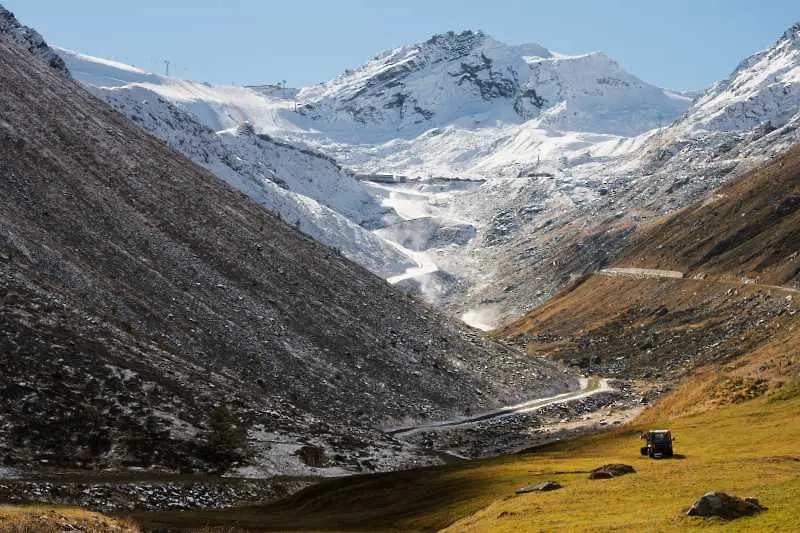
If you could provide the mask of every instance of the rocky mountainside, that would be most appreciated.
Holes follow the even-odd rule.
[[[0,38],[0,174],[0,368],[0,455],[7,465],[118,467],[133,466],[224,470],[249,464],[260,472],[342,472],[430,461],[375,429],[401,420],[452,416],[467,408],[484,409],[532,396],[563,391],[577,382],[556,367],[480,338],[471,330],[390,287],[384,281],[306,237],[215,176],[181,156],[15,42]]]
[[[629,235],[631,251],[609,271],[575,282],[572,287],[524,317],[497,331],[495,335],[526,344],[531,353],[546,354],[572,364],[622,376],[675,377],[706,367],[712,369],[701,393],[693,396],[699,404],[711,400],[726,402],[747,399],[791,379],[800,379],[796,365],[799,361],[797,320],[800,277],[800,145],[785,154],[658,223]],[[658,274],[665,269],[681,272],[683,278]]]
[[[675,119],[688,104],[688,99],[647,84],[622,70],[613,60],[599,53],[572,57],[553,53],[538,45],[507,46],[480,32],[465,31],[436,35],[423,43],[400,47],[380,55],[356,71],[348,72],[325,84],[301,90],[297,96],[299,113],[322,123],[322,128],[332,128],[339,139],[347,138],[341,130],[360,126],[357,132],[369,131],[371,143],[386,133],[390,138],[415,136],[426,130],[455,123],[473,127],[498,121],[518,123],[533,119],[540,125],[565,130],[625,134],[636,134],[655,127],[659,121]]]
[[[758,170],[729,185],[716,190],[702,201],[685,208],[666,220],[655,224],[638,237],[629,257],[617,265],[682,271],[699,279],[740,281],[761,284],[788,286],[800,289],[800,146],[797,146]]]

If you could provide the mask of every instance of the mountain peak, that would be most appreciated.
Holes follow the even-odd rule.
[[[451,60],[466,56],[480,49],[490,49],[494,51],[513,51],[516,55],[525,56],[533,56],[543,58],[548,58],[553,56],[552,52],[546,48],[536,43],[530,43],[518,45],[510,45],[497,40],[481,30],[471,30],[467,29],[460,32],[450,31],[440,34],[436,34],[423,43],[418,44],[417,48],[429,47],[443,51],[447,54],[446,59]]]
[[[452,30],[442,33],[433,35],[426,43],[431,44],[438,44],[442,42],[456,41],[459,42],[469,42],[486,36],[481,29],[475,30],[467,29],[460,32],[456,32]]]
[[[466,55],[483,43],[486,39],[486,35],[480,30],[465,30],[458,33],[451,31],[441,34],[435,34],[423,44],[439,48],[448,53],[448,55],[458,57]]]
[[[785,40],[792,41],[800,42],[800,20],[791,25],[784,33],[779,41],[780,42]]]
[[[338,131],[354,131],[347,124],[370,128],[369,138],[395,139],[399,133],[413,137],[432,128],[455,123],[470,127],[491,123],[518,123],[537,118],[554,128],[620,134],[633,134],[655,127],[658,116],[675,117],[685,108],[685,101],[667,96],[661,89],[648,85],[626,72],[604,53],[594,53],[575,56],[556,54],[537,44],[507,45],[478,30],[465,30],[434,35],[426,41],[400,47],[380,55],[355,71],[348,71],[328,83],[299,91],[297,113],[309,118],[337,124]],[[635,126],[620,120],[620,116],[637,117]]]
[[[800,23],[795,23],[786,30],[773,46],[758,52],[743,60],[728,78],[713,85],[696,101],[690,114],[694,117],[692,121],[702,130],[725,131],[742,131],[765,125],[774,128],[787,124],[796,115],[800,96],[800,75],[797,70],[800,63]]]

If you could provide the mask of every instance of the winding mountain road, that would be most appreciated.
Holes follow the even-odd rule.
[[[533,399],[514,405],[504,407],[473,416],[412,426],[408,426],[390,429],[385,431],[389,435],[400,438],[423,431],[427,431],[443,429],[450,429],[462,426],[467,426],[478,422],[505,417],[519,413],[527,413],[551,405],[569,402],[603,392],[614,390],[605,378],[592,377],[581,379],[581,389],[550,397]]]
[[[534,399],[511,406],[504,407],[473,416],[460,418],[417,425],[393,428],[385,431],[389,435],[400,438],[424,431],[432,431],[467,426],[480,422],[504,417],[519,413],[531,412],[544,407],[556,404],[569,402],[603,392],[614,390],[605,378],[592,377],[581,379],[581,390],[569,392],[550,397]],[[688,279],[683,272],[678,271],[638,268],[616,267],[601,270],[597,273],[601,275],[646,278],[681,279]],[[745,282],[745,284],[767,289],[772,289],[795,293],[800,293],[800,289],[789,287]],[[732,282],[707,280],[707,282],[729,285],[736,285]]]

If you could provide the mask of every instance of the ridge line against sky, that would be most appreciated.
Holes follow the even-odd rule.
[[[560,53],[573,54],[601,51],[618,62],[624,69],[647,82],[674,90],[699,90],[727,76],[742,59],[771,45],[800,15],[796,0],[749,1],[741,0],[672,0],[668,2],[641,2],[614,0],[599,2],[571,0],[548,1],[498,0],[492,1],[458,0],[386,2],[363,0],[308,0],[300,6],[287,1],[229,0],[139,0],[132,2],[93,0],[0,0],[22,22],[40,31],[50,44],[96,56],[115,59],[158,73],[164,73],[164,60],[169,60],[172,76],[220,84],[259,84],[286,81],[289,86],[301,87],[329,80],[345,70],[357,68],[384,50],[425,40],[434,34],[467,29],[479,30],[506,44],[536,43]]]

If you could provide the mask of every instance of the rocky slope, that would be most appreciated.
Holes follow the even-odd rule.
[[[374,429],[404,417],[425,418],[453,415],[465,406],[487,408],[533,395],[554,393],[574,385],[574,380],[554,366],[484,340],[469,329],[391,288],[384,281],[299,233],[208,172],[191,163],[14,42],[0,38],[0,84],[2,88],[0,136],[0,326],[0,389],[1,456],[8,465],[132,466],[222,470],[251,463],[261,472],[337,472],[427,461]]]
[[[20,23],[13,14],[4,7],[0,5],[0,35],[15,42],[21,46],[27,49],[30,53],[44,61],[52,68],[65,76],[69,76],[69,72],[63,60],[58,53],[49,46],[40,34],[33,29]]]
[[[384,207],[333,160],[317,152],[275,140],[264,134],[256,135],[247,122],[235,129],[214,132],[154,93],[142,88],[124,89],[93,89],[95,93],[136,123],[165,140],[170,148],[186,156],[243,192],[287,223],[323,244],[339,251],[345,256],[384,278],[399,274],[415,264],[413,260],[369,229],[398,218],[391,210]]]
[[[546,353],[572,364],[622,376],[681,376],[688,370],[709,365],[719,370],[747,369],[731,392],[720,382],[718,394],[758,394],[766,390],[768,380],[781,369],[796,374],[792,367],[797,361],[797,318],[800,289],[800,219],[800,145],[789,152],[683,210],[630,236],[631,252],[615,265],[623,269],[591,276],[519,320],[497,331],[497,335],[525,343],[531,353]],[[685,277],[680,279],[624,272],[627,267],[679,270]]]
[[[702,201],[681,210],[676,215],[654,225],[638,238],[629,256],[617,265],[677,270],[697,279],[750,281],[757,284],[787,286],[800,289],[800,171],[800,146],[796,146],[758,170],[729,185],[716,190]]]

